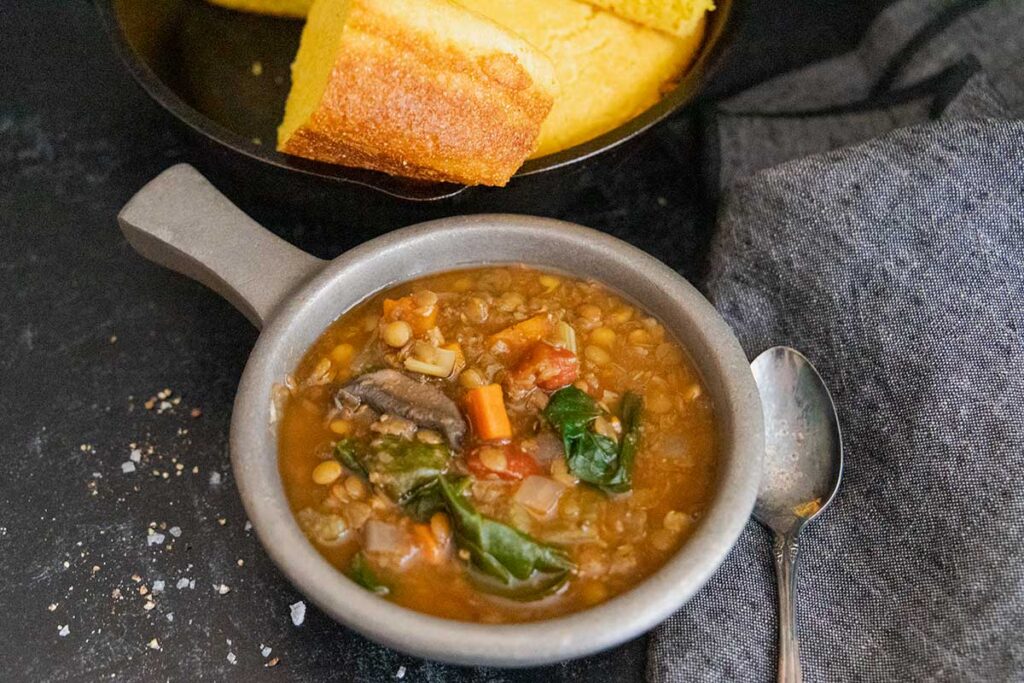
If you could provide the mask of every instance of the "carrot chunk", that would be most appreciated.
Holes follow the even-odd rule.
[[[551,333],[553,329],[553,324],[548,314],[540,314],[510,326],[489,336],[487,342],[487,348],[493,347],[499,342],[503,342],[511,351],[517,351],[526,345],[540,340]]]
[[[440,547],[429,526],[425,524],[414,524],[413,530],[414,541],[416,545],[428,561],[435,563],[440,559]]]
[[[511,425],[505,407],[501,385],[491,384],[469,390],[466,395],[466,403],[470,421],[474,429],[482,440],[501,440],[511,438],[512,434]]]

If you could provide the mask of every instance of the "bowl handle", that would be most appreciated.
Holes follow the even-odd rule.
[[[215,291],[237,308],[256,326],[262,329],[282,301],[297,287],[322,269],[326,262],[289,244],[261,226],[228,200],[191,165],[179,164],[166,170],[138,191],[119,213],[118,220],[121,230],[134,249],[149,260],[194,279]]]

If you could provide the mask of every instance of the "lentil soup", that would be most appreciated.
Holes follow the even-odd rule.
[[[659,568],[686,539],[710,502],[714,482],[716,453],[714,411],[691,360],[660,323],[601,284],[518,266],[452,271],[406,283],[376,295],[341,316],[319,338],[274,397],[279,411],[279,466],[288,499],[302,529],[325,558],[363,587],[411,609],[447,618],[488,623],[522,622],[558,616],[597,604],[627,590]]]

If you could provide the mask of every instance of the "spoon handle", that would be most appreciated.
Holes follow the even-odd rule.
[[[779,683],[801,683],[802,677],[799,655],[796,621],[796,565],[798,546],[797,537],[776,533],[774,537],[774,552],[779,601],[778,654],[778,675],[777,679]]]

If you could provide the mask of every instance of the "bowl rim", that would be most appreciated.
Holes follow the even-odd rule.
[[[435,220],[388,233],[339,256],[280,305],[256,343],[240,381],[231,423],[230,444],[232,467],[246,512],[264,548],[292,584],[330,616],[374,641],[417,656],[462,665],[535,666],[579,657],[615,646],[654,627],[682,605],[705,583],[731,550],[747,522],[755,501],[763,447],[763,425],[759,398],[748,361],[731,330],[707,300],[685,279],[650,255],[607,234],[558,220],[512,215],[488,214]],[[277,440],[272,418],[272,390],[331,321],[362,300],[385,287],[429,273],[491,263],[523,262],[545,269],[570,257],[576,265],[560,269],[591,278],[594,267],[637,282],[633,289],[604,281],[634,299],[657,295],[675,311],[671,321],[652,311],[682,342],[678,320],[696,325],[687,334],[704,345],[698,350],[684,343],[714,395],[720,442],[717,492],[695,532],[663,567],[630,590],[598,606],[552,619],[517,624],[489,625],[444,619],[404,608],[361,589],[325,560],[300,530],[288,506],[277,465]],[[459,247],[451,263],[409,272],[417,258],[450,246],[454,236]],[[377,278],[381,285],[362,292],[352,289],[353,282]],[[514,258],[524,251],[543,255],[543,260]]]
[[[434,183],[391,176],[381,172],[314,161],[284,154],[275,149],[253,144],[251,140],[215,121],[188,103],[155,72],[132,45],[123,28],[114,0],[94,0],[103,26],[120,59],[134,79],[153,100],[183,123],[193,132],[216,143],[220,148],[279,169],[341,184],[349,184],[374,190],[395,198],[416,202],[449,199],[464,192],[469,186],[450,183]],[[652,106],[615,128],[592,139],[561,151],[526,161],[512,179],[548,173],[589,160],[634,138],[697,100],[701,86],[721,69],[736,22],[731,17],[735,0],[719,0],[707,23],[701,46],[676,87]],[[279,21],[289,20],[281,17],[269,17]]]

